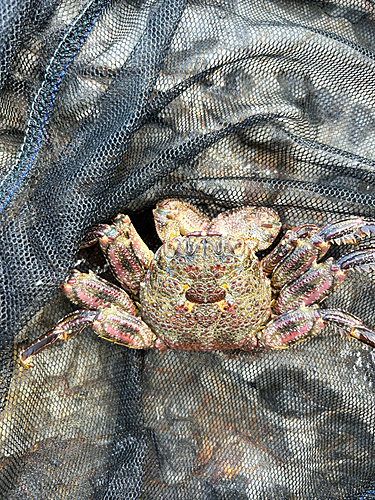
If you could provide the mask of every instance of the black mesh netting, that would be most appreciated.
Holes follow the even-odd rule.
[[[22,369],[17,360],[18,345],[30,342],[50,329],[73,307],[58,288],[72,268],[90,269],[112,280],[98,247],[77,251],[85,234],[98,223],[109,222],[116,213],[127,213],[153,251],[159,246],[150,211],[159,199],[174,197],[186,199],[211,216],[226,209],[247,204],[274,207],[286,228],[310,221],[321,225],[349,214],[375,219],[375,3],[371,0],[212,0],[187,2],[183,0],[5,0],[0,6],[0,92],[1,341],[1,458],[0,497],[6,499],[289,499],[375,499],[375,351],[328,328],[318,337],[284,351],[220,352],[135,351],[104,341],[88,329],[69,342],[62,342],[36,356],[32,370]],[[375,273],[353,273],[325,303],[351,312],[375,328]],[[342,246],[330,252],[336,257],[348,247]]]

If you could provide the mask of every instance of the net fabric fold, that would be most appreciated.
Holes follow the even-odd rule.
[[[73,307],[62,295],[59,286],[73,267],[113,280],[98,247],[78,250],[84,235],[98,223],[108,222],[119,212],[129,214],[146,243],[155,251],[159,244],[150,210],[160,198],[176,197],[188,200],[212,217],[225,209],[246,204],[271,207],[279,213],[284,229],[310,222],[320,225],[350,214],[374,219],[375,104],[374,99],[375,6],[372,1],[165,1],[26,1],[4,2],[0,12],[0,98],[1,120],[0,151],[1,412],[0,417],[0,490],[3,498],[62,499],[192,499],[375,499],[374,412],[374,356],[371,348],[342,337],[328,327],[316,339],[281,352],[223,353],[137,352],[103,341],[88,329],[70,341],[42,352],[27,372],[17,363],[17,348],[52,328]],[[327,301],[327,306],[345,309],[375,328],[374,274],[353,273]],[[336,257],[346,250],[335,246],[330,253]]]

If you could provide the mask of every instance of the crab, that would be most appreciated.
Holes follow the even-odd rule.
[[[273,243],[282,227],[277,213],[269,208],[247,206],[226,211],[211,220],[192,205],[178,199],[168,199],[158,203],[153,213],[157,232],[163,244],[154,255],[137,233],[128,216],[119,214],[111,225],[102,224],[89,233],[83,242],[84,247],[99,243],[110,268],[121,288],[90,272],[86,274],[74,269],[61,287],[65,295],[80,308],[59,321],[55,328],[28,345],[19,355],[23,366],[28,367],[33,356],[58,341],[70,339],[89,325],[97,335],[107,340],[136,349],[170,349],[203,351],[237,349],[248,351],[258,348],[282,349],[316,336],[327,323],[353,337],[375,347],[375,331],[368,328],[356,317],[342,310],[320,308],[320,303],[341,284],[351,270],[368,271],[375,268],[375,246],[357,246],[361,237],[375,233],[375,222],[352,216],[332,222],[321,228],[313,224],[306,224],[288,231],[269,254],[259,262],[256,252],[265,250]],[[352,243],[357,247],[338,259],[322,259],[332,243]]]

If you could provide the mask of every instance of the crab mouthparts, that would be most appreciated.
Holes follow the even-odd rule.
[[[225,299],[226,292],[222,287],[214,291],[209,290],[201,288],[192,289],[187,290],[185,294],[186,299],[190,302],[199,304],[210,303],[208,304],[219,302]]]
[[[185,235],[186,237],[195,236],[222,236],[222,234],[216,231],[194,231],[196,232],[191,232]]]

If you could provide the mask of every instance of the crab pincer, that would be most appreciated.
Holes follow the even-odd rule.
[[[163,243],[167,242],[178,236],[189,234],[195,231],[204,231],[207,227],[210,221],[208,217],[204,216],[199,210],[183,201],[178,199],[168,199],[159,202],[153,212],[156,230]]]

